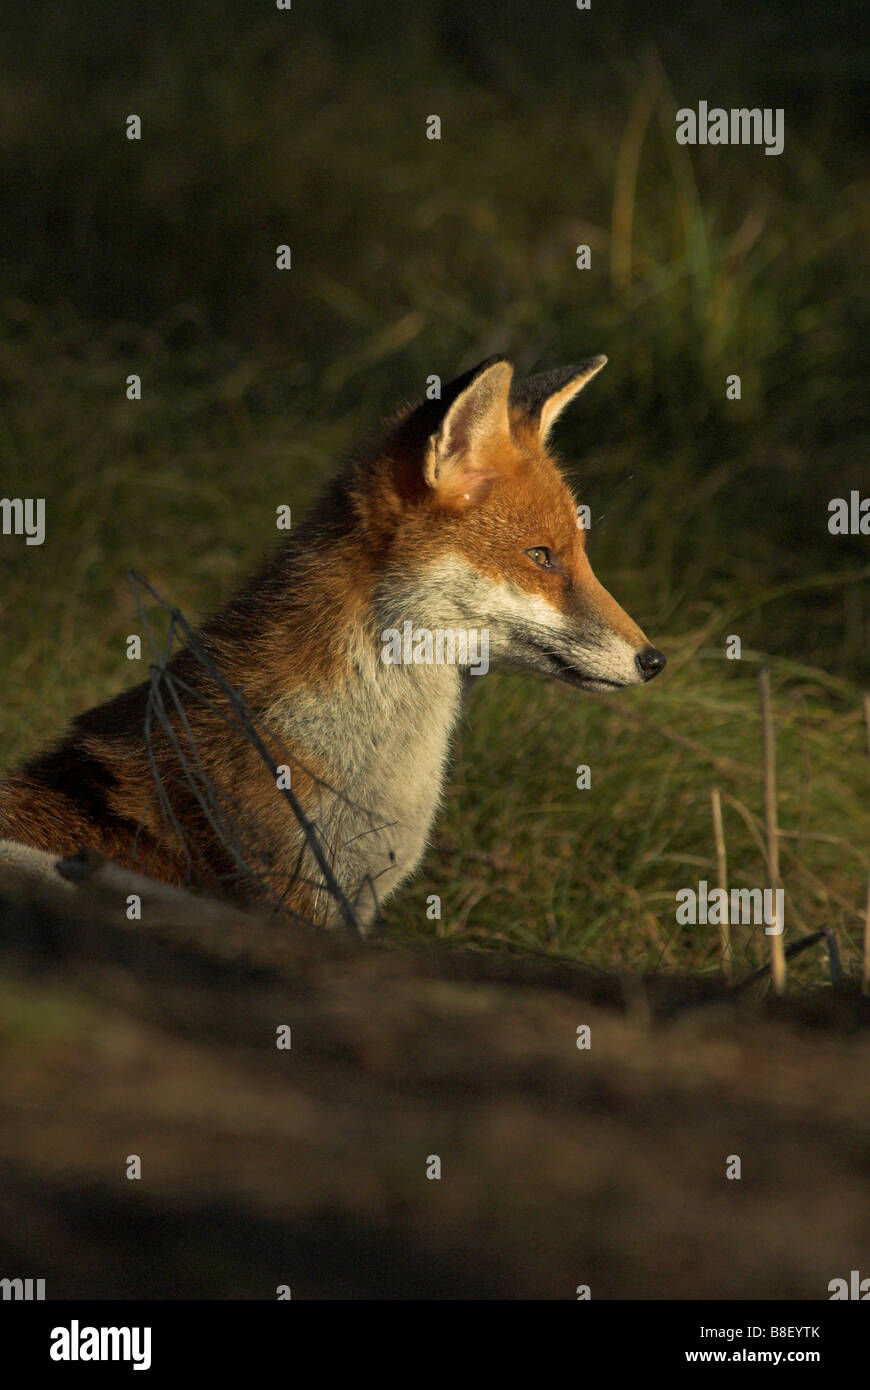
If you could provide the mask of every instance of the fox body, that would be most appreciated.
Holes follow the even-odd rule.
[[[167,718],[144,739],[150,687],[147,682],[78,717],[65,740],[0,783],[0,830],[7,858],[69,855],[86,846],[162,881],[236,896],[255,894],[215,816],[206,812],[179,768],[178,743],[195,746],[197,764],[242,843],[257,845],[259,879],[286,908],[327,926],[338,921],[338,906],[301,824],[277,788],[274,764],[290,767],[293,796],[316,830],[329,871],[361,924],[370,924],[380,903],[419,865],[441,799],[451,739],[470,674],[463,642],[457,660],[428,661],[425,633],[484,633],[490,662],[530,670],[592,691],[648,681],[666,660],[593,576],[574,499],[546,446],[558,414],[606,362],[602,357],[516,382],[505,358],[489,359],[395,421],[380,445],[352,463],[261,571],[198,631],[198,642],[264,730],[271,768],[243,734],[229,727],[221,710],[226,698],[188,648],[168,665],[184,714],[167,699]],[[387,657],[385,635],[407,627],[425,637],[412,662]]]

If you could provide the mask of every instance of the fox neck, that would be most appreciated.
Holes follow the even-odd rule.
[[[432,800],[433,810],[440,796],[451,737],[461,708],[464,682],[460,669],[447,665],[384,664],[374,614],[372,610],[353,628],[345,649],[344,674],[326,685],[301,686],[278,698],[266,712],[266,723],[298,750],[303,761],[307,754],[332,773],[337,788],[370,810],[398,815],[402,788],[420,787],[420,803]]]

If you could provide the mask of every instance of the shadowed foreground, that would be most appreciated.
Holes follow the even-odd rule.
[[[593,1298],[827,1298],[830,1279],[870,1269],[870,1007],[854,995],[805,994],[781,1008],[727,999],[714,983],[658,979],[641,984],[554,961],[439,949],[414,952],[309,933],[188,899],[143,899],[143,923],[127,923],[120,894],[98,874],[76,892],[26,887],[9,872],[0,882],[0,1066],[4,1080],[0,1134],[0,1276],[44,1277],[48,1297],[267,1298],[289,1284],[293,1298],[574,1298],[577,1284],[589,1284]],[[742,1158],[742,1181],[725,1180],[726,1159]],[[276,1028],[292,1027],[292,1050],[276,1049]],[[426,1180],[427,1157],[440,1155],[442,1180]],[[577,1050],[576,1029],[591,1026],[591,1049]],[[142,1158],[142,1180],[125,1176],[131,1154]]]

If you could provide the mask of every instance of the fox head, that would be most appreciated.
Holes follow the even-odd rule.
[[[546,445],[557,416],[607,362],[601,356],[515,382],[511,364],[502,357],[490,358],[443,389],[441,401],[428,401],[403,419],[386,445],[391,471],[388,567],[378,594],[377,612],[385,624],[470,628],[488,632],[490,660],[548,675],[582,688],[600,691],[645,682],[659,673],[666,659],[594,576],[586,551],[586,531],[579,521],[577,504]]]

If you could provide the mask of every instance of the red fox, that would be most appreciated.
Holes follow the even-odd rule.
[[[442,396],[400,414],[379,446],[351,463],[257,575],[199,630],[197,641],[231,687],[240,689],[274,759],[271,767],[241,731],[229,728],[221,709],[225,696],[186,648],[166,668],[184,695],[147,744],[143,733],[152,685],[147,681],[77,718],[66,738],[0,783],[0,829],[7,861],[72,855],[86,846],[120,865],[168,883],[250,900],[268,883],[286,909],[326,926],[339,922],[341,895],[363,928],[370,926],[382,902],[419,866],[440,801],[452,734],[472,675],[493,661],[598,692],[645,682],[660,673],[666,659],[601,585],[590,567],[576,503],[546,446],[557,416],[608,360],[601,356],[517,381],[505,357],[489,358],[442,389]],[[217,819],[179,770],[177,739],[186,739],[218,806],[231,807],[241,842],[256,845],[259,875],[244,876]],[[293,796],[319,838],[321,857],[276,786],[275,765],[290,766]]]

